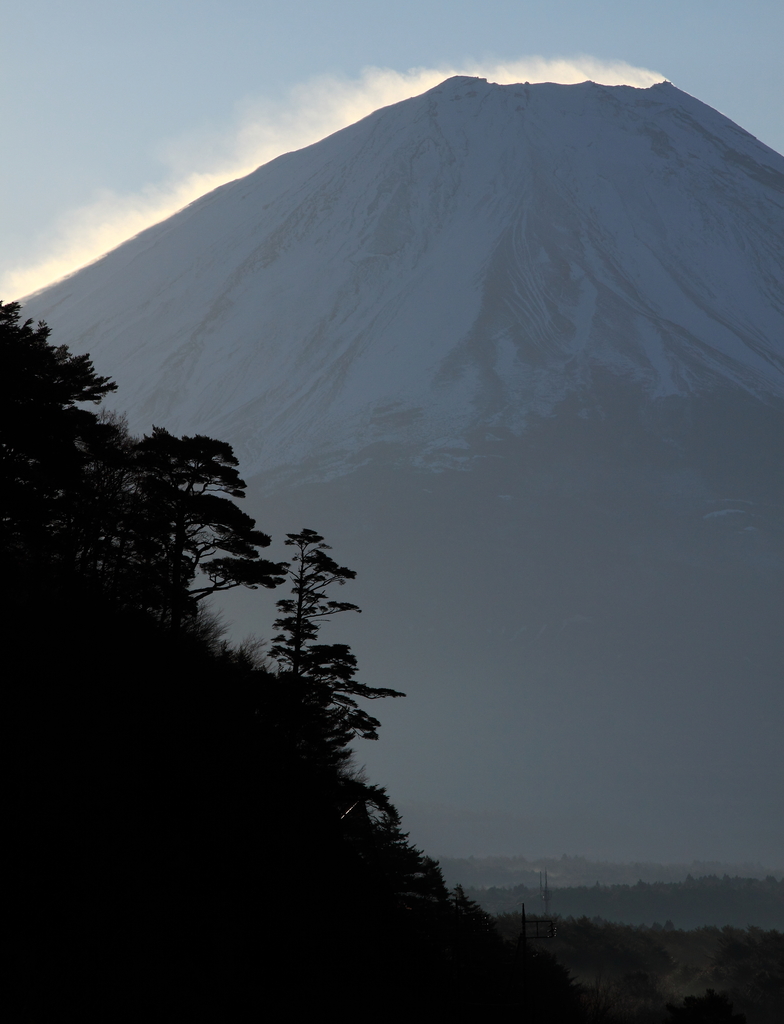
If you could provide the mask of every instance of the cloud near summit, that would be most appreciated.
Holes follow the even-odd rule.
[[[105,188],[89,203],[64,213],[41,240],[35,256],[24,265],[6,267],[0,275],[0,289],[4,296],[26,296],[74,271],[225,182],[242,176],[281,154],[307,146],[381,108],[426,91],[453,75],[479,76],[501,85],[524,81],[572,84],[588,80],[607,85],[627,85],[646,88],[664,79],[663,75],[619,61],[608,62],[585,56],[552,60],[534,56],[506,63],[479,62],[399,71],[368,66],[357,79],[317,76],[293,87],[282,100],[248,99],[238,104],[231,127],[224,132],[192,132],[161,146],[160,158],[167,171],[163,180],[127,195]]]

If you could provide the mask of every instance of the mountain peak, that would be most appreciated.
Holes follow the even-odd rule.
[[[567,393],[587,387],[595,366],[635,379],[649,396],[692,393],[722,384],[760,395],[783,395],[782,342],[784,335],[784,160],[720,114],[664,81],[647,89],[592,84],[499,85],[458,75],[418,97],[392,105],[312,146],[286,155],[219,189],[30,301],[29,313],[51,319],[61,339],[115,374],[137,430],[162,421],[178,431],[206,430],[239,443],[254,470],[317,456],[318,451],[352,463],[368,445],[391,439],[422,448],[436,435],[460,436],[489,422],[519,432],[533,411],[544,412]]]

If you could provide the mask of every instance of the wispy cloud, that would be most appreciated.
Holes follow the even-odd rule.
[[[653,71],[619,62],[607,62],[588,57],[548,59],[533,56],[502,64],[478,63],[457,67],[417,68],[404,72],[374,67],[366,68],[358,79],[318,76],[292,88],[285,99],[275,103],[259,99],[240,104],[232,129],[222,134],[195,134],[170,142],[161,154],[169,173],[164,181],[130,194],[121,194],[106,188],[87,205],[67,211],[58,220],[34,259],[5,273],[0,280],[2,295],[25,296],[89,263],[133,235],[168,216],[219,185],[246,174],[280,154],[304,147],[362,118],[378,108],[417,95],[453,75],[475,75],[502,84],[526,81],[571,84],[589,80],[608,85],[622,84],[646,88],[664,77]]]

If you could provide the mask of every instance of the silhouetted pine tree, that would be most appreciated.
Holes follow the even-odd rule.
[[[44,566],[58,563],[69,571],[69,532],[74,513],[74,499],[80,489],[91,448],[102,441],[104,430],[96,414],[79,407],[79,403],[97,403],[117,387],[109,378],[97,375],[88,355],[73,356],[65,346],[55,347],[49,343],[50,328],[43,322],[21,321],[20,304],[0,302],[0,361],[8,385],[0,409],[0,549],[3,553],[6,578],[19,593]]]
[[[134,454],[139,489],[148,526],[145,537],[147,562],[162,576],[160,589],[164,616],[175,633],[179,630],[185,615],[194,613],[197,602],[215,593],[239,586],[272,588],[283,582],[286,564],[270,562],[260,558],[256,549],[270,545],[270,537],[255,528],[255,522],[230,500],[244,497],[246,485],[237,472],[238,462],[229,444],[201,435],[177,438],[161,427],[154,427],[151,435],[145,437],[136,445]],[[194,586],[199,569],[203,575]]]
[[[354,571],[339,565],[327,553],[331,548],[317,532],[305,528],[298,534],[287,534],[286,545],[296,548],[289,573],[293,598],[277,601],[277,607],[284,614],[274,622],[274,627],[282,631],[273,641],[270,654],[280,665],[282,679],[296,690],[302,708],[313,707],[319,716],[334,715],[341,723],[347,739],[357,736],[376,740],[379,722],[358,705],[355,698],[374,699],[405,695],[392,689],[370,687],[355,680],[357,662],[349,647],[343,644],[315,644],[322,623],[337,613],[360,610],[355,604],[328,599],[326,591],[335,584],[341,586],[357,575]]]

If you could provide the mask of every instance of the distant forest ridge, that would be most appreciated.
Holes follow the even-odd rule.
[[[479,888],[520,886],[538,887],[540,872],[547,871],[549,887],[556,888],[601,885],[633,885],[639,881],[650,883],[686,881],[688,877],[722,876],[763,879],[771,876],[780,881],[784,878],[784,865],[775,868],[765,867],[757,863],[740,863],[736,864],[708,861],[694,861],[690,864],[641,862],[616,863],[590,860],[581,856],[564,856],[559,857],[547,857],[528,859],[522,856],[494,856],[461,858],[439,857],[440,866],[448,883]]]
[[[711,875],[700,878],[689,878],[681,882],[664,882],[583,886],[552,889],[548,917],[601,920],[625,924],[672,929],[693,929],[707,926],[745,928],[750,927],[784,931],[784,881],[771,876],[761,879]],[[466,893],[487,911],[495,915],[519,912],[521,903],[525,904],[527,916],[544,916],[545,907],[539,887],[519,887],[478,889],[466,887]]]

